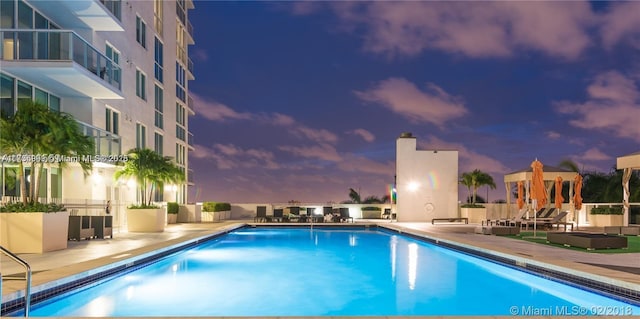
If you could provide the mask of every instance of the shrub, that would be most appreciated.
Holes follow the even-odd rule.
[[[477,204],[465,204],[461,205],[461,208],[484,208],[485,206]]]
[[[612,207],[593,207],[590,212],[590,214],[597,215],[621,215],[624,213],[622,207],[620,206],[614,206]]]
[[[205,202],[204,201],[202,210],[205,212],[213,212],[226,211],[230,211],[231,207],[230,203],[220,202]]]
[[[168,202],[167,205],[167,213],[170,214],[178,214],[179,210],[179,204],[176,202]]]
[[[67,209],[62,205],[51,203],[47,204],[35,202],[36,203],[31,203],[25,204],[21,202],[17,202],[13,203],[8,203],[1,207],[0,208],[0,212],[46,212],[44,213],[64,211]]]
[[[367,206],[369,207],[364,207],[360,210],[365,211],[380,211],[383,209],[379,207]]]
[[[158,206],[153,204],[149,205],[148,204],[144,204],[136,205],[134,204],[127,207],[130,209],[156,209],[160,207]]]

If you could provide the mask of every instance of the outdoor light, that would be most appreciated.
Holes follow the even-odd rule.
[[[408,190],[412,192],[413,192],[417,191],[420,185],[419,183],[414,181],[415,182],[410,182],[407,187]]]
[[[96,184],[102,182],[102,177],[100,173],[96,172],[94,172],[91,177],[94,184]]]
[[[126,185],[130,188],[132,188],[136,186],[136,181],[133,179],[129,179],[126,183]]]

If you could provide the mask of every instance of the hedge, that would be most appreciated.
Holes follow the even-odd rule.
[[[207,212],[211,212],[230,211],[231,207],[230,203],[222,202],[204,202],[203,205],[202,211]]]

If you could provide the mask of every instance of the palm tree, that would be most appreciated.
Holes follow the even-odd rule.
[[[350,187],[349,192],[350,203],[358,204],[361,203],[361,197],[359,193],[352,188],[351,189]]]
[[[30,100],[22,100],[19,105],[17,111],[13,116],[5,117],[0,117],[0,132],[5,133],[0,135],[0,154],[15,154],[30,155],[47,154],[69,156],[79,156],[92,154],[94,149],[93,140],[81,133],[76,121],[69,114],[52,111],[44,104]],[[20,183],[20,192],[23,204],[32,203],[37,203],[38,199],[39,181],[44,165],[44,161],[37,161],[30,160],[31,180],[29,190],[27,191],[24,165],[23,161],[18,161],[18,179]],[[85,162],[81,164],[85,174],[92,168],[92,162]],[[58,165],[65,165],[64,161],[59,161]]]
[[[496,189],[496,185],[492,177],[492,176],[477,169],[473,170],[475,171],[470,172],[466,172],[461,175],[460,183],[464,185],[469,189],[473,191],[472,196],[472,204],[476,204],[477,191],[479,187],[486,185],[492,189]]]
[[[151,206],[153,195],[157,188],[166,183],[179,183],[184,182],[185,178],[184,173],[181,168],[177,167],[170,156],[162,156],[150,149],[133,149],[127,152],[129,160],[125,164],[123,169],[118,171],[114,174],[114,178],[118,179],[123,178],[135,178],[140,194],[141,206]]]

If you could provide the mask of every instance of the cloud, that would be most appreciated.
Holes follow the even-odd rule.
[[[375,137],[374,134],[367,130],[360,128],[347,132],[347,133],[359,136],[364,140],[367,142],[371,142],[375,141]]]
[[[395,2],[376,1],[364,3],[332,3],[331,7],[343,25],[342,29],[363,37],[365,51],[392,56],[413,56],[430,49],[435,49],[471,57],[502,57],[514,55],[518,49],[533,49],[552,56],[570,59],[578,57],[592,42],[586,29],[596,22],[596,17],[587,2],[445,2],[417,1]]]
[[[613,157],[603,152],[596,148],[590,148],[589,150],[585,151],[586,152],[578,157],[582,159],[582,160],[589,161],[608,161],[612,159]]]
[[[461,98],[449,95],[443,89],[432,83],[426,83],[426,90],[421,90],[412,83],[403,78],[390,78],[380,82],[372,88],[366,91],[355,91],[356,96],[365,101],[378,103],[394,112],[403,116],[416,123],[431,123],[442,128],[446,121],[465,115],[468,111],[464,106]]]
[[[209,58],[208,55],[207,51],[203,49],[194,49],[196,50],[192,51],[192,55],[197,61],[201,61],[203,62],[208,61]]]
[[[279,146],[278,148],[283,151],[287,152],[300,157],[318,159],[327,161],[332,162],[338,162],[342,159],[335,148],[331,145],[325,143],[320,145],[308,146]]]
[[[190,93],[193,98],[195,106],[194,106],[196,114],[210,120],[215,121],[223,121],[229,119],[241,119],[245,120],[253,118],[250,113],[244,113],[238,112],[227,106],[221,103],[211,100],[205,100],[201,97],[194,93]]]
[[[554,131],[548,131],[547,133],[546,131],[546,136],[550,139],[558,139],[562,137],[562,134],[559,133]]]
[[[353,154],[347,154],[341,162],[337,165],[339,169],[348,172],[360,172],[365,173],[392,177],[395,173],[395,161],[383,163],[377,162],[365,157],[360,156]]]
[[[266,150],[254,149],[244,149],[232,144],[214,144],[212,148],[202,145],[196,145],[192,154],[195,158],[211,160],[215,162],[218,169],[224,170],[242,168],[255,168],[257,167],[271,170],[280,168],[278,164],[274,159],[274,154]]]
[[[628,138],[640,143],[640,125],[636,122],[640,115],[640,92],[634,80],[616,71],[609,71],[596,76],[591,84],[586,89],[589,99],[583,103],[578,103],[566,101],[553,102],[557,112],[574,116],[569,122],[570,125],[589,130],[598,130],[610,132],[618,137]]]
[[[602,18],[603,22],[600,31],[605,47],[609,48],[623,40],[628,39],[632,41],[640,41],[640,2],[634,1],[627,2],[611,2],[610,9]]]

